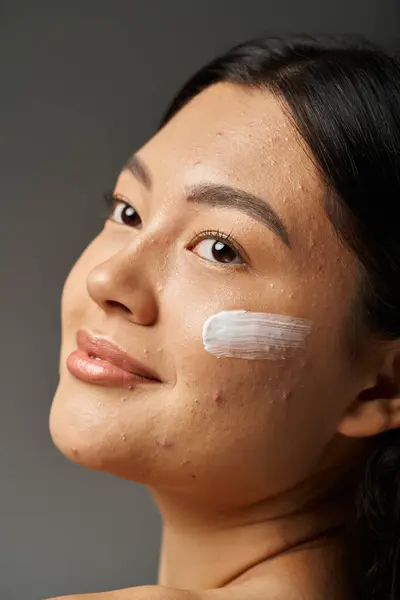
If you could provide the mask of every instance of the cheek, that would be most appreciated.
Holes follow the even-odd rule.
[[[287,361],[248,361],[212,357],[203,350],[199,354],[187,355],[177,364],[177,384],[170,397],[170,410],[164,410],[163,439],[172,448],[171,459],[183,458],[196,476],[196,482],[201,482],[216,493],[246,500],[259,498],[266,494],[274,494],[292,485],[305,476],[321,447],[310,429],[310,400],[302,392],[303,379],[302,360],[298,358]]]
[[[174,355],[174,363],[176,374],[176,385],[173,394],[184,426],[179,434],[187,435],[187,442],[193,444],[193,440],[198,439],[201,447],[205,438],[211,453],[225,461],[229,456],[236,460],[239,454],[245,452],[248,458],[264,460],[276,442],[278,431],[284,440],[293,415],[294,396],[303,383],[304,351],[285,360],[246,360],[230,358],[219,358],[207,352],[204,348],[202,338],[202,327],[206,318],[199,305],[198,310],[177,314],[171,351]]]
[[[240,301],[225,296],[218,290],[212,290],[205,296],[199,287],[195,295],[181,283],[180,290],[185,290],[184,301],[168,301],[168,316],[165,320],[171,327],[166,335],[166,345],[173,354],[177,382],[172,396],[173,402],[171,409],[174,418],[169,421],[167,438],[179,446],[189,447],[203,469],[212,464],[217,474],[221,465],[229,465],[236,470],[240,482],[251,479],[262,482],[263,472],[267,479],[263,483],[282,487],[307,474],[310,467],[318,458],[333,431],[335,394],[341,393],[337,378],[339,371],[335,370],[337,342],[331,330],[317,328],[304,349],[283,359],[247,360],[228,358],[218,358],[205,351],[202,339],[202,328],[207,317],[222,310],[246,309],[258,311],[263,309],[250,297]],[[253,476],[247,473],[249,464],[253,465]]]
[[[249,397],[249,402],[254,405],[253,398],[265,398],[266,404],[273,403],[275,397],[279,397],[289,393],[297,382],[306,355],[303,349],[294,355],[289,349],[282,359],[246,360],[238,358],[220,358],[206,351],[203,342],[203,326],[209,317],[222,311],[247,310],[257,312],[265,312],[265,300],[261,302],[262,294],[249,290],[238,289],[239,285],[216,285],[215,273],[210,282],[204,281],[198,284],[193,274],[177,281],[170,280],[168,287],[164,289],[162,301],[162,310],[165,327],[163,331],[164,344],[173,357],[177,385],[201,393],[207,391],[209,397],[223,393],[223,401],[217,397],[216,406],[229,401],[233,403],[235,396]]]

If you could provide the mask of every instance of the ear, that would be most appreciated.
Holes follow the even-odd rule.
[[[374,436],[386,430],[400,428],[400,351],[397,340],[397,349],[386,354],[385,358],[379,369],[373,377],[373,384],[364,387],[352,404],[345,412],[340,422],[337,430],[345,436],[359,438]]]

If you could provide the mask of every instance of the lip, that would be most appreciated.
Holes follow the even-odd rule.
[[[139,383],[156,383],[161,381],[157,373],[131,356],[114,342],[105,336],[92,335],[86,331],[80,329],[77,333],[77,349],[71,353],[67,359],[67,368],[74,376],[90,383],[97,383],[108,386],[122,386],[131,389]]]

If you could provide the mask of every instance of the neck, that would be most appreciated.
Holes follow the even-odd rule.
[[[211,504],[199,506],[199,500],[180,493],[151,490],[162,516],[163,528],[158,577],[158,584],[177,588],[200,589],[220,588],[243,579],[262,568],[273,567],[279,557],[305,547],[311,543],[323,546],[323,540],[336,529],[344,525],[351,497],[351,482],[342,478],[340,487],[330,473],[326,478],[326,485],[320,480],[303,484],[273,499],[268,499],[246,507],[213,508]]]

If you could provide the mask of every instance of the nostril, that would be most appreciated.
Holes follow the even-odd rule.
[[[97,303],[102,310],[107,314],[116,316],[118,315],[123,318],[139,325],[153,325],[157,318],[158,312],[158,308],[153,296],[147,293],[142,296],[142,293],[136,294],[134,289],[130,294],[126,293],[126,303],[112,299],[113,295],[110,294]],[[121,293],[120,299],[125,300]]]
[[[107,302],[106,300],[106,305],[110,308],[116,308],[124,311],[125,312],[130,312],[130,310],[123,304],[117,301],[112,300],[108,300]]]

